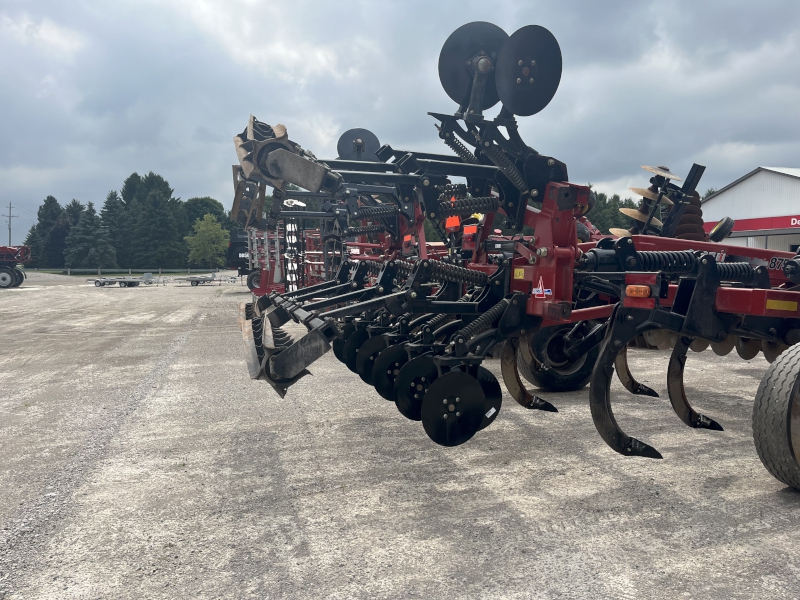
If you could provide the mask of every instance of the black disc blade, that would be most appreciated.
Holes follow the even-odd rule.
[[[401,367],[408,362],[408,354],[403,343],[390,346],[379,354],[375,361],[373,369],[372,384],[380,396],[389,401],[394,401],[393,391],[396,377],[399,373]]]
[[[502,403],[502,390],[498,381],[490,371],[482,366],[478,368],[477,380],[483,391],[485,396],[484,415],[479,429],[481,430],[489,426],[495,419],[499,413]]]
[[[499,52],[495,75],[496,86],[499,97],[506,109],[519,116],[530,116],[544,109],[554,96],[559,86],[562,70],[562,57],[559,45],[552,33],[544,27],[531,25],[517,30],[508,40]]]
[[[458,104],[465,107],[469,104],[473,78],[466,62],[483,51],[496,65],[498,58],[498,53],[508,39],[506,32],[496,25],[486,22],[472,22],[459,27],[446,40],[440,53],[438,67],[440,81],[447,95]],[[490,108],[498,102],[499,98],[495,84],[495,74],[493,70],[488,75],[482,104],[482,110]]]
[[[355,330],[355,325],[352,323],[347,323],[342,330],[342,337],[338,337],[333,340],[331,345],[335,356],[342,362],[344,362],[343,348],[346,340]]]
[[[359,351],[361,347],[369,338],[368,332],[363,328],[357,330],[349,336],[345,342],[343,349],[343,361],[352,372],[356,373],[356,363]]]
[[[359,350],[356,362],[356,371],[365,383],[372,385],[372,374],[375,360],[378,356],[388,345],[386,339],[381,335],[377,335],[370,338],[363,344]]]
[[[421,414],[423,426],[427,435],[436,443],[443,446],[455,446],[465,443],[479,430],[484,415],[485,397],[481,386],[475,378],[465,372],[456,370],[442,375],[429,388],[423,401]]]
[[[411,360],[402,367],[395,381],[394,392],[395,404],[402,415],[411,420],[420,421],[422,403],[428,389],[438,375],[438,370],[432,359],[431,355],[422,355]]]
[[[376,135],[367,129],[359,128],[355,128],[349,130],[342,134],[337,143],[338,158],[342,160],[362,160],[375,162],[379,160],[376,153],[380,148],[380,143]]]

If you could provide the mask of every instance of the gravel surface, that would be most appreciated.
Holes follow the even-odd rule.
[[[749,428],[753,398],[767,364],[761,356],[753,360],[689,353],[686,392],[700,411],[723,423],[724,433],[687,429],[672,412],[665,392],[668,352],[629,350],[632,372],[662,398],[632,397],[615,381],[615,415],[626,431],[662,451],[664,461],[619,457],[602,442],[591,421],[586,392],[544,395],[560,409],[559,414],[526,411],[507,397],[495,423],[462,447],[446,449],[429,442],[420,424],[407,421],[329,353],[281,400],[267,384],[247,378],[235,306],[249,296],[242,286],[97,288],[64,275],[45,280],[30,279],[20,288],[0,293],[0,599],[38,598],[800,598],[800,494],[781,485],[760,465]],[[498,360],[485,363],[499,377]]]

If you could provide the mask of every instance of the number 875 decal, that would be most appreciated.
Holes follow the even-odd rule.
[[[772,270],[782,270],[786,259],[777,257],[771,257],[771,258],[768,264],[768,268]]]

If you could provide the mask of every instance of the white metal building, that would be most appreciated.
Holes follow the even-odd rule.
[[[733,232],[726,242],[745,246],[797,252],[800,247],[800,168],[759,167],[716,192],[703,201],[703,216],[707,232],[721,219],[727,216],[736,221]]]

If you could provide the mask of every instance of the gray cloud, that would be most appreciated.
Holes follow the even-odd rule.
[[[15,241],[21,241],[43,197],[51,193],[64,203],[73,198],[98,204],[134,170],[164,174],[179,196],[211,195],[230,205],[230,164],[235,161],[231,137],[243,128],[251,112],[267,122],[286,124],[292,137],[322,157],[333,156],[338,135],[350,127],[365,127],[396,147],[442,150],[427,111],[452,112],[454,106],[441,89],[436,70],[439,48],[453,29],[471,20],[489,20],[510,32],[533,22],[549,28],[559,40],[565,61],[561,87],[553,102],[539,115],[521,119],[520,130],[530,146],[566,161],[574,182],[590,181],[613,193],[647,180],[639,164],[666,164],[681,174],[696,160],[709,167],[701,187],[721,186],[758,165],[800,166],[800,71],[796,64],[800,48],[800,5],[793,0],[754,3],[725,1],[505,2],[488,7],[486,2],[255,2],[248,0],[71,2],[0,2],[0,187],[3,201],[13,200],[22,218],[15,220]]]

